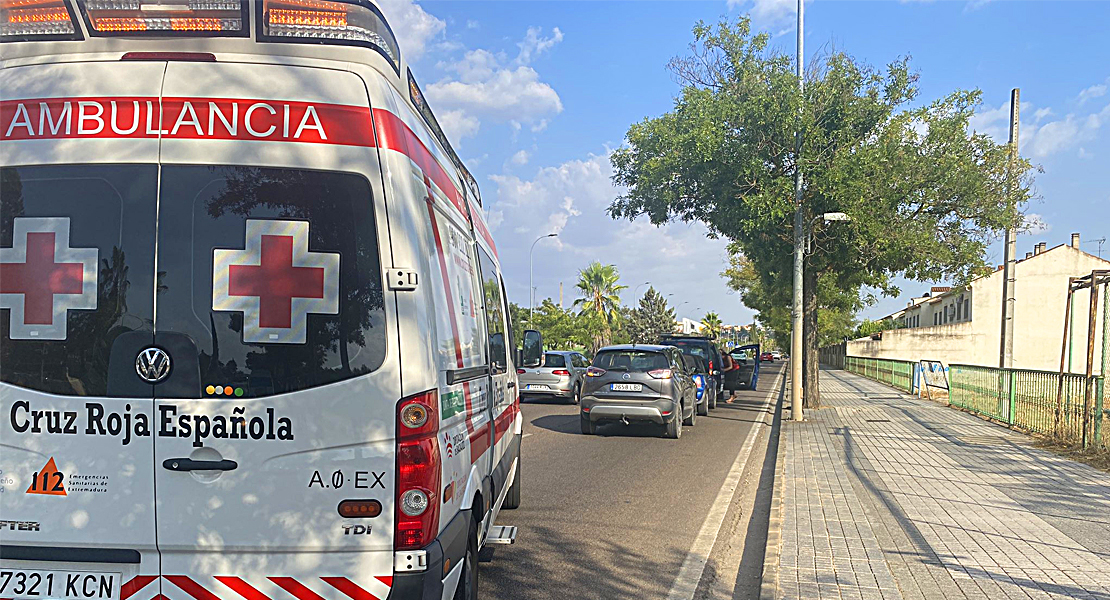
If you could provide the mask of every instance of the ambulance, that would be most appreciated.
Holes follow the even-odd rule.
[[[514,541],[515,528],[495,525],[499,511],[519,505],[521,424],[516,368],[538,363],[543,342],[534,331],[514,338],[496,246],[485,220],[478,185],[451,148],[380,9],[366,0],[0,0],[0,600],[355,600],[476,598],[480,549]]]

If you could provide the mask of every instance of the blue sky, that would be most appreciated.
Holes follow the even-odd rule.
[[[629,124],[668,111],[679,88],[665,68],[668,59],[686,52],[694,22],[751,13],[755,26],[773,34],[773,44],[793,53],[795,13],[793,0],[604,2],[492,2],[383,0],[383,9],[445,130],[482,187],[485,207],[499,247],[510,300],[528,305],[529,247],[538,236],[557,231],[559,236],[536,245],[533,266],[537,298],[558,297],[559,282],[564,282],[564,305],[572,303],[577,270],[595,258],[617,266],[630,289],[648,280],[681,307],[678,315],[698,318],[711,309],[730,323],[749,323],[753,316],[718,275],[727,262],[723,241],[707,239],[701,225],[672,224],[659,229],[645,222],[612,221],[603,211],[620,191],[611,185],[607,153],[621,145]],[[1110,72],[1110,2],[954,1],[919,2],[818,0],[806,3],[806,49],[808,57],[832,45],[876,66],[908,54],[921,76],[922,103],[961,88],[981,88],[984,97],[973,127],[1005,140],[1010,88],[1022,88],[1021,152],[1045,170],[1035,178],[1039,198],[1027,208],[1035,228],[1018,238],[1019,257],[1041,240],[1053,247],[1078,231],[1085,242],[1110,235]],[[895,310],[931,283],[904,282],[902,298],[885,298],[863,314],[874,318]],[[996,243],[987,259],[1001,262],[1001,247]],[[1082,246],[1095,254],[1097,243]]]

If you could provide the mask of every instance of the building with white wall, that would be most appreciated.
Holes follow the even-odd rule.
[[[964,289],[934,288],[934,292],[912,300],[905,308],[889,316],[902,328],[882,332],[880,339],[862,339],[847,342],[847,355],[916,361],[935,360],[948,364],[967,364],[999,367],[1003,273],[1000,269],[975,279]],[[1069,278],[1088,275],[1094,270],[1110,270],[1110,261],[1079,250],[1079,235],[1073,235],[1072,244],[1046,249],[1043,243],[1016,263],[1015,282],[1014,347],[1014,368],[1059,371],[1060,365]],[[1073,373],[1084,373],[1086,368],[1088,323],[1091,297],[1088,291],[1077,292],[1073,301],[1073,336],[1065,362]],[[1101,373],[1103,307],[1100,293],[1095,340],[1095,373]]]

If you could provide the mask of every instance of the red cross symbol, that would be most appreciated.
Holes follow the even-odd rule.
[[[324,295],[324,268],[293,266],[293,236],[262,235],[260,265],[231,265],[229,276],[229,296],[254,296],[260,298],[259,325],[264,328],[290,328],[292,317],[292,299],[297,298],[311,298],[322,299]]]
[[[96,287],[98,250],[94,248],[69,248],[69,217],[52,217],[48,218],[16,218],[13,222],[13,248],[0,248],[0,308],[11,309],[9,325],[11,339],[66,339],[68,309],[96,309]]]
[[[213,268],[213,310],[242,311],[244,315],[243,340],[248,343],[304,343],[307,338],[307,317],[308,313],[337,314],[339,299],[339,254],[308,251],[309,223],[300,221],[248,220],[246,226],[246,247],[242,250],[215,249]]]

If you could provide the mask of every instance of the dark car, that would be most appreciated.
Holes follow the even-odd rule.
[[[628,424],[633,421],[651,422],[664,426],[666,438],[679,438],[683,425],[694,426],[696,419],[696,389],[693,377],[692,360],[686,358],[675,347],[655,345],[618,345],[603,348],[597,354],[588,370],[582,393],[580,414],[582,434],[593,434],[598,422],[613,421]]]
[[[724,384],[726,391],[732,393],[741,389],[755,389],[758,377],[760,352],[758,343],[739,347],[732,350],[729,354],[734,366],[724,374]]]
[[[702,403],[699,407],[699,414],[708,415],[708,410],[716,408],[718,398],[723,392],[723,356],[713,338],[701,335],[668,334],[661,336],[659,344],[675,346],[685,355],[698,359],[704,360],[706,365],[706,374],[711,383],[703,397]]]

